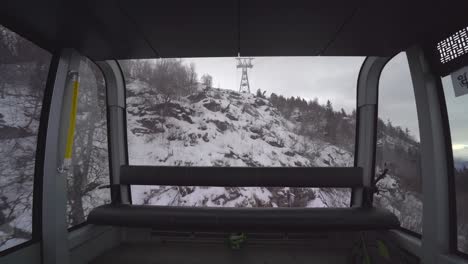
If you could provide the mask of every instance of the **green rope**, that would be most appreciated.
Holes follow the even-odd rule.
[[[236,250],[240,249],[247,239],[247,237],[245,233],[232,233],[234,234],[230,234],[227,240],[227,242],[230,248],[234,250]]]

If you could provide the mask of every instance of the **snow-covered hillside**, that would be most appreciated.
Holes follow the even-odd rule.
[[[32,220],[32,196],[34,164],[34,157],[37,138],[33,135],[37,129],[38,123],[35,117],[35,108],[40,108],[40,104],[36,105],[37,101],[31,98],[28,94],[23,95],[19,92],[16,94],[5,93],[4,98],[0,97],[0,157],[2,158],[0,162],[0,250],[17,244],[26,241],[30,236]],[[17,91],[24,91],[28,88],[23,85],[17,85]],[[5,85],[7,88],[12,89],[9,85]]]
[[[391,134],[390,129],[380,126],[377,142],[376,165],[377,174],[381,174],[385,167],[388,171],[387,176],[379,181],[377,185],[380,191],[374,197],[374,205],[378,207],[385,208],[394,213],[400,220],[402,227],[420,233],[422,232],[422,211],[423,205],[422,201],[421,186],[421,173],[418,169],[420,166],[419,162],[420,158],[419,147],[419,143],[406,135],[400,133],[399,135]]]
[[[374,196],[374,204],[379,207],[388,209],[396,215],[400,220],[402,226],[410,230],[420,233],[422,232],[422,212],[423,206],[422,199],[422,195],[416,192],[408,190],[400,182],[398,178],[393,175],[389,175],[380,181],[376,186],[382,191]]]
[[[353,166],[353,154],[343,149],[323,141],[310,139],[295,133],[296,124],[283,118],[277,109],[266,99],[250,94],[220,89],[202,89],[188,96],[165,101],[161,94],[148,99],[148,86],[145,82],[136,81],[127,85],[127,100],[128,137],[130,165],[204,166]],[[205,206],[245,206],[249,207],[262,206],[308,206],[312,207],[335,206],[349,206],[350,192],[346,189],[284,188],[259,188],[183,187],[133,186],[132,191],[134,203],[166,205]]]

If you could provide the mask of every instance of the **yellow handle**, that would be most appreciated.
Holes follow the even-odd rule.
[[[68,129],[66,147],[65,155],[65,159],[71,159],[72,157],[73,149],[74,135],[76,123],[76,120],[78,101],[79,79],[77,75],[74,76],[76,76],[73,82],[73,89],[72,102],[70,114],[70,121]]]

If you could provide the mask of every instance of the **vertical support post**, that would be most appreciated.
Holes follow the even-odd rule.
[[[98,63],[106,79],[108,112],[109,113],[108,120],[110,129],[108,137],[110,152],[110,160],[112,176],[112,184],[116,185],[120,184],[120,166],[128,164],[127,152],[126,125],[125,82],[120,67],[116,61],[104,61]],[[120,185],[118,189],[112,189],[113,195],[113,202],[130,203],[131,199],[128,186]]]
[[[66,148],[67,135],[70,122],[71,105],[73,94],[73,79],[69,77],[69,72],[78,72],[80,61],[80,55],[73,50],[69,49],[64,49],[61,53],[54,82],[46,138],[44,163],[43,194],[43,208],[42,219],[43,241],[43,263],[49,263],[66,264],[70,263],[68,247],[67,214],[67,183],[66,174],[62,171]]]
[[[423,179],[422,183],[423,197],[423,211],[422,262],[426,264],[439,263],[438,259],[441,255],[450,253],[450,233],[449,190],[447,159],[447,155],[446,150],[451,146],[446,146],[445,134],[444,127],[444,121],[441,110],[442,103],[439,95],[442,90],[442,86],[440,78],[432,73],[423,52],[421,48],[416,46],[409,49],[407,53],[415,94],[419,125],[421,133],[421,163]]]
[[[381,72],[385,65],[391,59],[386,57],[367,57],[361,68],[358,80],[357,89],[358,96],[357,101],[357,129],[355,162],[356,166],[363,168],[363,186],[368,187],[372,186],[374,173],[375,160],[376,134],[378,94],[378,85]],[[371,200],[370,194],[366,193],[363,188],[353,188],[351,206],[357,206],[368,205]]]

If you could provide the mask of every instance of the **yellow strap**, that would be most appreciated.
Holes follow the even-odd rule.
[[[73,83],[73,92],[71,109],[70,114],[70,122],[68,130],[66,146],[65,159],[71,159],[73,150],[74,135],[76,123],[76,119],[78,102],[78,97],[79,81],[77,77],[76,79]]]

